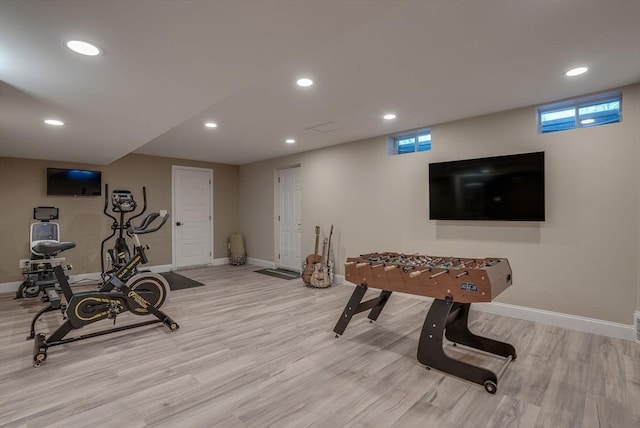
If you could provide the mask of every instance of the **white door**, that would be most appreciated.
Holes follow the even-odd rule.
[[[298,272],[301,271],[301,200],[300,167],[279,170],[279,177],[280,190],[279,195],[280,202],[279,223],[279,235],[280,249],[279,254],[278,267]]]
[[[213,263],[213,238],[212,181],[213,177],[212,170],[208,169],[178,166],[173,166],[173,207],[174,255],[173,265],[177,268],[209,264]]]

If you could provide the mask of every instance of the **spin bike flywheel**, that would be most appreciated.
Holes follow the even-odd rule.
[[[72,312],[67,314],[70,321],[74,327],[79,328],[88,322],[92,322],[109,317],[115,305],[119,307],[120,301],[117,297],[111,298],[109,293],[99,293],[95,294],[89,293],[88,295],[74,296],[70,305]],[[154,273],[140,273],[131,277],[126,283],[130,290],[145,300],[151,305],[158,309],[163,305],[167,298],[170,290],[168,283],[162,276]],[[148,315],[148,310],[136,305],[130,309],[134,315]],[[135,301],[137,296],[129,296]]]
[[[170,290],[169,285],[165,278],[158,274],[147,272],[134,275],[125,283],[130,289],[142,297],[153,306],[158,309],[163,305],[168,297]],[[149,310],[139,307],[131,309],[131,312],[137,315],[146,315]]]

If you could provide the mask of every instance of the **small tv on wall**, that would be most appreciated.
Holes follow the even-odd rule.
[[[47,195],[92,196],[101,196],[101,171],[96,171],[73,169],[47,168]]]
[[[434,220],[488,220],[511,221],[545,221],[545,171],[544,152],[519,154],[435,163],[429,164],[429,219]]]

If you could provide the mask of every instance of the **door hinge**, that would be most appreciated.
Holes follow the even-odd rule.
[[[281,181],[281,179],[279,176],[278,178],[278,183],[282,182]]]
[[[280,259],[280,252],[278,255],[278,259]]]
[[[280,221],[280,215],[278,215],[278,221]]]

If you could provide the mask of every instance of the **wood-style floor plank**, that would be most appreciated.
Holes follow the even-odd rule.
[[[496,395],[489,395],[483,387],[423,366],[416,359],[419,336],[429,301],[395,293],[376,322],[370,324],[364,313],[355,316],[342,337],[334,338],[333,328],[354,288],[340,285],[325,289],[306,288],[300,280],[283,280],[253,272],[259,268],[248,265],[197,268],[180,272],[205,286],[172,292],[163,309],[182,326],[175,334],[159,324],[50,348],[47,362],[38,368],[32,367],[32,341],[26,341],[31,318],[42,305],[37,299],[13,300],[13,294],[0,295],[0,427],[241,427],[361,427],[554,427],[640,427],[640,347],[634,343],[485,313],[471,312],[470,327],[474,332],[513,344],[519,354],[500,381]],[[466,361],[498,371],[502,361],[446,344],[445,352]],[[38,332],[50,333],[60,324],[61,314],[49,312],[37,324]],[[101,321],[71,334],[78,335],[109,328],[110,321]],[[125,313],[118,317],[117,325],[138,322],[144,318]],[[377,295],[379,290],[368,290],[368,297]],[[75,289],[93,289],[91,285]]]

